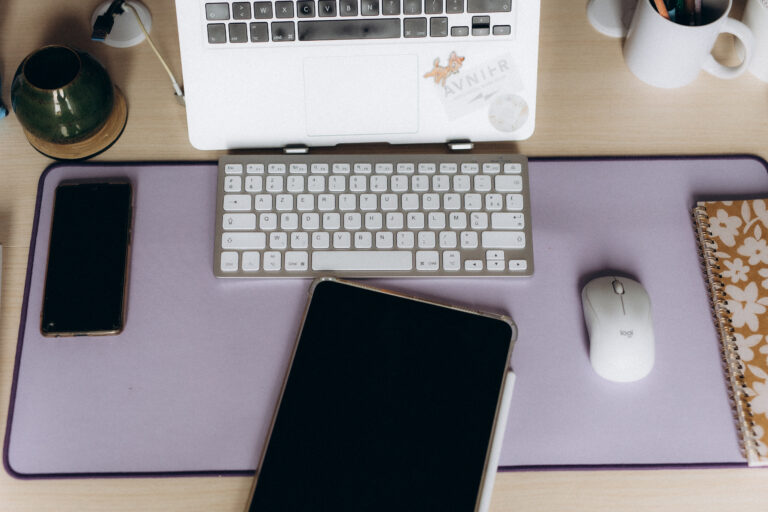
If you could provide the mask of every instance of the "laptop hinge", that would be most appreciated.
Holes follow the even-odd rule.
[[[301,144],[289,144],[291,145],[286,145],[283,149],[284,154],[292,155],[303,154],[307,154],[309,151],[309,147],[305,145]]]
[[[448,148],[452,151],[468,151],[474,149],[474,143],[469,140],[454,140],[447,142]]]

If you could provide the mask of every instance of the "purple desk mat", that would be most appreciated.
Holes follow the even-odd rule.
[[[216,279],[212,273],[216,165],[209,163],[54,164],[41,179],[4,452],[5,468],[18,477],[192,474],[241,474],[255,469],[306,303],[310,280]],[[530,167],[535,275],[529,278],[375,280],[374,284],[445,302],[511,315],[520,330],[512,361],[517,378],[500,461],[501,469],[606,466],[743,465],[720,362],[719,350],[697,254],[689,210],[697,199],[768,194],[766,163],[750,156],[704,158],[598,159],[531,159]],[[38,328],[54,188],[64,178],[127,177],[135,184],[135,220],[126,329],[116,337],[45,339]],[[643,283],[651,296],[657,347],[656,365],[650,376],[634,384],[616,384],[603,380],[591,370],[579,291],[586,280],[607,270],[631,276]]]

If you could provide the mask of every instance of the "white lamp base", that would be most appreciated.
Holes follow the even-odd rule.
[[[115,16],[114,21],[114,25],[110,33],[105,38],[104,43],[112,47],[125,48],[134,46],[144,41],[145,36],[134,15],[127,6],[122,14]],[[137,11],[140,18],[148,33],[151,31],[151,15],[147,7],[137,0],[129,0],[127,3]],[[92,26],[95,22],[97,17],[106,12],[111,2],[105,1],[97,7],[92,16],[91,21]]]

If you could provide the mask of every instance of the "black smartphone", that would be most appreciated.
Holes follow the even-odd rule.
[[[124,326],[133,203],[132,188],[130,182],[80,182],[61,184],[56,188],[41,317],[41,331],[44,336],[105,335],[120,333]]]

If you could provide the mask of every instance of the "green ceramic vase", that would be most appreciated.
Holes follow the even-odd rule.
[[[88,54],[67,46],[52,45],[38,49],[23,60],[16,72],[11,87],[12,107],[22,126],[35,137],[56,144],[71,144],[90,137],[104,125],[112,111],[115,98],[114,88],[108,74],[101,64]]]

